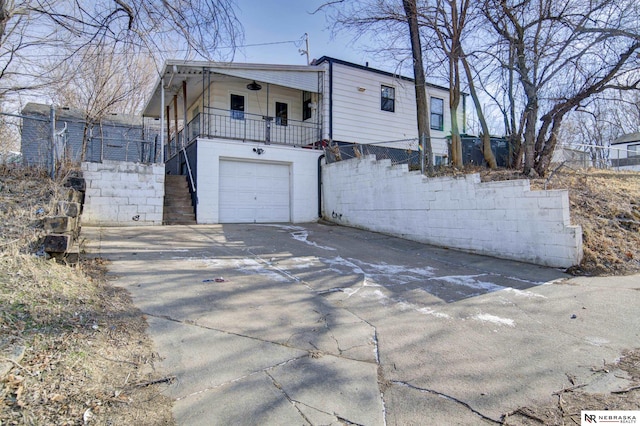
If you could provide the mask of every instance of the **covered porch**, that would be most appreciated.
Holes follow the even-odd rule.
[[[323,68],[314,66],[286,66],[282,65],[168,61],[152,95],[143,113],[144,117],[151,117],[161,122],[161,137],[165,162],[173,158],[199,138],[232,140],[312,148],[318,148],[322,137],[322,115],[318,107],[321,103]]]

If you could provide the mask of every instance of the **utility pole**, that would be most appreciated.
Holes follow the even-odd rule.
[[[305,33],[303,36],[305,43],[305,49],[299,49],[299,53],[302,55],[306,55],[307,65],[310,65],[309,43],[309,38],[308,33]]]

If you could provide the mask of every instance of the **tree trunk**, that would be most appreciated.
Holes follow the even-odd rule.
[[[461,138],[459,133],[458,118],[457,112],[460,101],[460,81],[458,63],[455,52],[455,49],[452,45],[452,51],[449,57],[449,77],[450,81],[449,86],[449,102],[451,122],[451,152],[452,156],[451,161],[453,166],[459,169],[463,167],[462,149]]]
[[[416,0],[403,0],[403,4],[409,28],[412,50],[416,100],[417,120],[419,139],[419,143],[424,144],[423,148],[426,159],[426,171],[429,176],[434,175],[433,156],[429,125],[429,110],[426,93],[426,84],[422,56],[422,52],[417,15]]]
[[[493,169],[497,168],[497,163],[491,147],[491,142],[489,128],[483,113],[482,108],[475,88],[475,84],[471,73],[471,69],[463,53],[460,58],[467,77],[471,96],[475,106],[478,118],[480,122],[482,129],[483,152],[484,158],[489,168]]]

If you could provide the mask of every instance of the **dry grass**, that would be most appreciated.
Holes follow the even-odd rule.
[[[146,323],[125,292],[109,285],[104,276],[105,266],[99,259],[85,262],[76,267],[69,267],[31,254],[43,233],[38,218],[51,213],[60,193],[59,186],[37,171],[2,168],[0,172],[0,227],[2,236],[0,250],[0,373],[0,425],[72,425],[85,424],[108,425],[126,424],[147,425],[172,424],[170,399],[160,394],[162,384],[147,384],[163,377],[153,368],[157,357],[145,332]]]

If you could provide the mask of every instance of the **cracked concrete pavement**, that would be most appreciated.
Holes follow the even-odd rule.
[[[500,420],[501,415],[525,405],[550,401],[554,392],[569,386],[568,376],[600,392],[629,385],[597,367],[616,360],[623,350],[640,346],[640,276],[600,278],[571,278],[558,270],[452,251],[361,230],[313,223],[301,225],[228,225],[81,229],[89,255],[110,259],[109,271],[115,284],[129,290],[137,307],[146,315],[150,334],[162,360],[161,368],[178,379],[165,391],[174,401],[173,414],[180,425],[245,424],[490,424]]]

